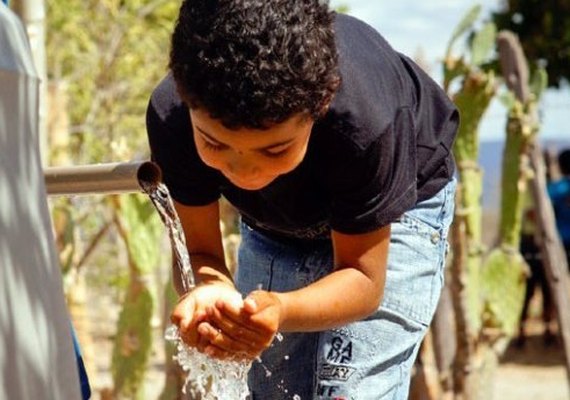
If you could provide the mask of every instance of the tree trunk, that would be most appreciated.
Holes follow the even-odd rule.
[[[550,200],[547,195],[544,162],[543,164],[542,152],[538,143],[534,143],[531,150],[531,161],[535,174],[531,184],[531,190],[537,210],[537,226],[541,239],[541,248],[546,276],[551,291],[554,304],[556,308],[560,334],[564,347],[567,377],[570,386],[570,311],[570,287],[567,261],[561,241],[557,231],[554,214]]]

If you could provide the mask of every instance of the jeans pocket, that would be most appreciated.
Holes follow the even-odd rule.
[[[402,215],[397,222],[416,232],[433,240],[443,239],[447,238],[448,229],[453,217],[456,182],[455,177],[442,189],[432,197],[416,204],[416,206]]]
[[[441,233],[432,227],[412,219],[407,219],[402,222],[393,223],[391,229],[391,240],[389,249],[383,306],[423,325],[429,325],[436,307],[443,284],[443,273],[445,262],[446,240],[442,239]]]

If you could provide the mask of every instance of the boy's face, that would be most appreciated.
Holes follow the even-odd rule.
[[[220,121],[211,118],[206,110],[193,108],[190,112],[195,143],[199,155],[205,164],[219,171],[235,185],[246,190],[258,190],[266,186],[279,176],[288,173],[298,166],[305,156],[311,131],[314,121],[309,118],[300,115],[296,115],[285,121],[266,130],[256,130],[244,128],[236,130],[231,130],[223,126]]]

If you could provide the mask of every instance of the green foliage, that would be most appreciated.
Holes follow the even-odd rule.
[[[533,94],[536,101],[539,100],[546,89],[548,84],[548,74],[544,68],[538,68],[533,73],[529,83],[531,93]]]
[[[125,240],[131,261],[133,265],[139,273],[147,274],[154,270],[159,264],[161,256],[161,239],[164,233],[164,227],[157,213],[152,204],[144,195],[133,194],[119,196],[120,208],[119,216],[123,230],[128,236]]]
[[[177,3],[172,1],[130,0],[71,0],[67,1],[47,0],[47,38],[48,78],[54,80],[63,80],[68,83],[70,102],[69,111],[72,127],[72,158],[75,163],[85,163],[113,161],[147,153],[144,121],[145,110],[151,91],[166,72],[170,33],[177,14]]]
[[[489,71],[492,71],[488,64],[492,64],[491,58],[493,54],[497,32],[496,26],[492,23],[485,24],[480,29],[476,29],[475,25],[481,10],[481,5],[476,5],[466,13],[454,30],[448,44],[445,59],[443,65],[443,70],[444,80],[443,85],[445,90],[449,92],[452,82],[458,78],[464,78],[463,87],[465,88],[472,84],[468,82],[475,83],[474,74],[478,73],[481,79],[486,80],[485,74]],[[453,45],[463,36],[467,37],[467,46],[464,53],[460,52],[460,56],[453,55]],[[484,88],[485,84],[480,82],[475,84]]]
[[[548,75],[548,87],[559,87],[563,81],[570,81],[570,2],[566,0],[554,0],[550,1],[534,0],[510,0],[503,2],[503,9],[492,15],[499,29],[507,29],[515,33],[519,36],[523,49],[530,62],[531,70],[535,70],[545,62]]]
[[[471,41],[471,63],[474,65],[481,66],[484,62],[488,60],[492,51],[495,47],[495,42],[497,33],[497,29],[494,23],[487,23],[478,31],[474,35]]]
[[[130,399],[145,399],[142,391],[143,383],[151,348],[152,340],[151,320],[153,307],[153,300],[150,292],[144,283],[136,277],[133,277],[124,301],[123,307],[119,317],[117,332],[115,338],[112,359],[112,372],[115,389],[115,393]]]

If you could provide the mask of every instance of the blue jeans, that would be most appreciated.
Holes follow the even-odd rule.
[[[383,300],[376,312],[367,318],[336,329],[314,333],[287,333],[275,339],[271,347],[262,354],[260,362],[254,362],[249,375],[249,386],[254,400],[292,399],[295,394],[302,400],[316,399],[407,400],[411,371],[420,344],[433,317],[443,285],[445,260],[448,248],[447,237],[453,215],[455,184],[454,179],[432,198],[417,204],[415,208],[407,212],[391,225],[391,238],[388,257],[386,282]],[[292,244],[279,241],[242,224],[242,241],[238,256],[237,285],[240,291],[245,294],[259,287],[274,291],[289,291],[305,286],[329,273],[333,263],[331,241],[323,240]]]

